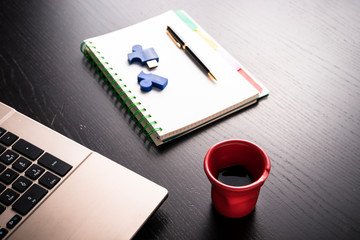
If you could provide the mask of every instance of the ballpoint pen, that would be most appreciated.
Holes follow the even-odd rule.
[[[212,80],[216,80],[216,78],[214,76],[206,66],[199,58],[190,48],[174,31],[170,26],[167,26],[167,33],[169,36],[177,46],[185,51],[193,60],[202,70],[205,74],[207,74],[210,79]]]

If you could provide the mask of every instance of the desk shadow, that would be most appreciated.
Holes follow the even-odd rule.
[[[149,240],[154,239],[159,239],[159,236],[161,236],[161,233],[166,226],[168,221],[168,217],[165,212],[164,212],[160,209],[158,209],[145,223],[134,236],[131,240],[140,240],[145,239]]]
[[[211,210],[212,223],[211,221],[213,234],[210,239],[227,239],[231,240],[234,239],[238,240],[245,239],[249,239],[253,238],[254,228],[256,213],[256,209],[252,211],[249,215],[241,218],[229,218],[222,215],[217,212],[212,205]]]

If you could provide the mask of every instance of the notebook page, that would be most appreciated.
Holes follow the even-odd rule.
[[[164,139],[180,133],[212,119],[218,115],[258,98],[259,92],[252,86],[225,60],[200,37],[183,23],[172,10],[163,14],[142,22],[120,30],[90,39],[105,59],[127,86],[127,87],[141,104],[141,108],[146,108],[147,114],[151,114],[152,119],[148,121],[157,121],[156,127],[161,127],[162,131],[157,133]],[[127,54],[132,51],[132,46],[139,44],[144,48],[154,48],[159,57],[158,68],[149,71],[146,66],[142,66],[137,63],[129,64]],[[170,25],[204,62],[216,78],[216,82],[210,80],[206,74],[194,63],[184,51],[178,48],[166,33],[166,25]],[[136,77],[142,71],[159,75],[168,79],[168,86],[161,91],[154,88],[149,92],[141,91]]]

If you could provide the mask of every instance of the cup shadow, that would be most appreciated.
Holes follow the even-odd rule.
[[[224,216],[217,212],[212,204],[210,211],[211,211],[210,215],[212,219],[212,223],[213,233],[212,239],[235,239],[239,240],[244,239],[250,239],[254,232],[254,227],[256,215],[256,208],[248,215],[244,217],[240,218],[229,218]]]

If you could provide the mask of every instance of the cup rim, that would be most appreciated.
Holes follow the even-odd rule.
[[[270,159],[264,150],[256,144],[250,141],[241,139],[229,139],[231,140],[226,140],[219,142],[215,144],[211,147],[210,148],[207,153],[204,160],[204,169],[207,176],[213,185],[214,184],[224,189],[235,191],[245,191],[253,189],[261,186],[265,181],[269,175],[269,174],[271,167]],[[261,176],[255,181],[250,184],[243,186],[233,186],[227,185],[221,182],[215,177],[210,173],[209,162],[209,156],[211,152],[212,152],[218,147],[224,144],[228,144],[229,143],[245,143],[253,146],[258,149],[265,160],[265,168]]]

